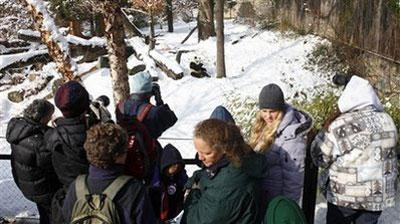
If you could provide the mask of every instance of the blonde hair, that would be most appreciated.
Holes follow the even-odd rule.
[[[250,141],[250,146],[254,149],[252,150],[258,151],[262,153],[267,152],[270,148],[274,141],[276,136],[276,132],[282,120],[283,116],[283,111],[279,111],[277,118],[272,124],[268,125],[262,117],[261,115],[261,111],[262,110],[258,111],[256,115],[256,119],[253,125],[251,132]]]

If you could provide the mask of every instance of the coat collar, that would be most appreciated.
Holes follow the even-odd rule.
[[[220,170],[220,169],[229,165],[230,163],[230,162],[224,155],[218,162],[211,166],[207,168],[206,169],[207,176],[211,179],[213,179],[217,174]]]

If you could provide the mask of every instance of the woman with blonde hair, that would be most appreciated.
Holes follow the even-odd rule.
[[[281,195],[285,196],[299,203],[303,186],[304,176],[304,163],[306,152],[306,141],[305,136],[312,123],[311,119],[306,113],[299,111],[284,101],[284,95],[280,87],[274,83],[264,86],[259,96],[259,106],[260,110],[257,112],[256,119],[253,125],[250,140],[250,145],[255,151],[266,156],[268,167],[268,171],[263,182],[263,188],[266,200],[269,201],[276,196]]]
[[[234,124],[217,119],[208,119],[196,125],[194,133],[194,145],[204,166],[202,170],[196,171],[185,186],[188,192],[184,206],[184,211],[182,223],[198,224],[202,223],[247,224],[260,223],[263,216],[260,197],[261,183],[266,170],[265,158],[263,156],[256,154],[244,140],[238,127]]]

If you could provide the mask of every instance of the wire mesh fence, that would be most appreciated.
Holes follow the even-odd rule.
[[[38,213],[36,207],[34,203],[26,199],[16,185],[12,177],[10,160],[6,158],[2,158],[0,161],[0,217],[14,217],[18,216],[31,217],[35,217]],[[9,155],[10,153],[9,145],[4,136],[0,136],[0,155]]]

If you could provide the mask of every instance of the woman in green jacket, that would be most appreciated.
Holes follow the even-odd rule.
[[[194,135],[194,144],[200,159],[204,165],[203,169],[195,172],[186,185],[187,195],[184,206],[184,213],[182,223],[195,224],[215,223],[222,224],[236,223],[234,224],[260,223],[264,215],[261,210],[262,201],[260,201],[260,184],[266,170],[266,165],[264,157],[255,153],[245,142],[238,127],[232,124],[216,119],[209,119],[199,123],[195,128]]]

